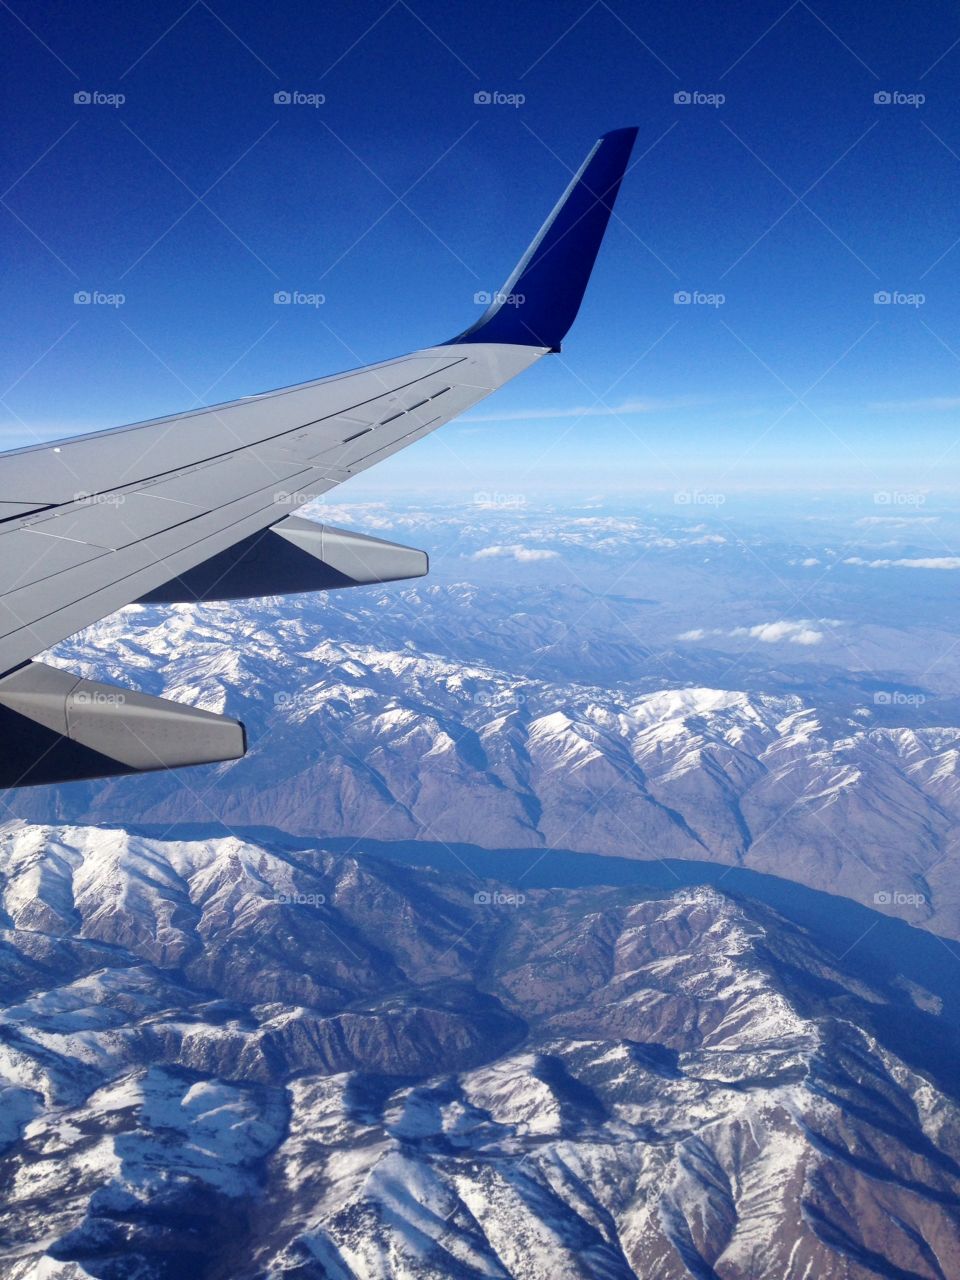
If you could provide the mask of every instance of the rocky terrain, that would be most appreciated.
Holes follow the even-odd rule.
[[[609,623],[610,600],[594,602],[601,616],[577,627],[573,653],[567,624],[520,610],[516,596],[498,600],[496,624],[478,634],[474,588],[418,586],[386,593],[340,594],[326,602],[304,597],[247,605],[127,610],[58,650],[55,660],[70,668],[242,717],[250,730],[251,754],[232,766],[6,793],[4,814],[24,819],[135,824],[222,823],[232,830],[261,825],[329,839],[463,843],[494,849],[562,849],[640,859],[691,858],[783,876],[872,905],[953,938],[960,938],[960,882],[954,870],[960,809],[960,728],[885,719],[897,708],[862,689],[790,691],[791,680],[772,681],[776,692],[737,687],[735,670],[715,686],[638,673],[624,659],[616,631],[581,661],[581,639]],[[417,640],[397,641],[408,624]]]
[[[11,1280],[102,1278],[245,1280],[375,1277],[656,1277],[665,1280],[844,1280],[960,1278],[960,1024],[933,992],[865,968],[854,945],[841,955],[769,908],[704,887],[657,894],[634,889],[529,890],[451,878],[358,856],[258,845],[235,838],[153,841],[118,831],[7,823],[2,836],[0,1110],[0,1272]]]
[[[924,573],[886,568],[893,526],[863,519],[873,550],[796,514],[790,548],[746,527],[602,516],[483,512],[430,515],[436,579],[393,587],[220,606],[132,607],[62,645],[49,661],[244,719],[252,750],[235,765],[4,793],[0,812],[0,1275],[16,1280],[476,1280],[614,1280],[960,1280],[960,891],[956,874],[960,741],[955,618]],[[420,542],[412,526],[370,508],[368,531]]]

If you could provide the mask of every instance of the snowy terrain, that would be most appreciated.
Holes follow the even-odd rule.
[[[955,1064],[960,1034],[930,993],[865,980],[810,936],[764,908],[703,888],[656,896],[616,889],[510,892],[360,858],[267,848],[234,839],[153,842],[118,832],[11,824],[3,831],[3,992],[0,1071],[4,1100],[0,1269],[13,1280],[59,1277],[423,1277],[719,1277],[937,1277],[960,1277],[960,1111]]]
[[[642,859],[685,858],[753,868],[874,905],[948,936],[960,938],[960,881],[955,873],[960,795],[960,728],[936,724],[882,722],[887,706],[853,698],[844,706],[779,686],[774,692],[632,676],[626,664],[615,682],[577,675],[547,679],[534,660],[538,633],[555,627],[548,613],[539,621],[523,610],[498,614],[500,660],[470,656],[473,632],[489,602],[477,588],[416,586],[405,589],[234,605],[128,610],[57,651],[56,661],[71,668],[243,718],[252,743],[248,758],[231,766],[7,793],[5,814],[21,818],[135,824],[225,823],[231,830],[259,825],[328,838],[479,844],[492,849],[564,849]],[[422,644],[380,634],[404,630],[407,618],[433,619]],[[575,654],[562,662],[565,670],[579,671]]]
[[[0,1274],[13,1280],[454,1280],[484,1277],[680,1280],[960,1280],[960,1000],[955,996],[960,920],[956,838],[960,813],[960,649],[947,569],[927,569],[949,535],[945,513],[892,525],[883,513],[738,519],[728,510],[526,512],[518,495],[483,495],[447,509],[327,511],[327,519],[429,548],[433,575],[422,583],[246,604],[129,609],[58,648],[51,662],[243,718],[251,735],[249,757],[229,766],[5,793],[0,799]],[[623,859],[639,872],[629,887],[538,888],[523,867],[553,885],[551,855],[589,868],[574,884],[613,880]],[[729,892],[748,870],[786,914]],[[440,848],[463,876],[415,868]],[[676,859],[694,881],[709,871],[719,885],[682,887]],[[479,864],[502,867],[502,883],[468,874]]]

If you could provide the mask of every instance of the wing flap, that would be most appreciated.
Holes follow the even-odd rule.
[[[0,534],[0,563],[10,592],[73,569],[106,553],[102,548],[91,546],[81,542],[37,532],[33,529],[22,529]]]
[[[30,527],[31,532],[89,545],[104,550],[118,550],[200,516],[210,509],[196,503],[165,498],[138,491],[107,494],[101,501],[84,501],[69,508],[37,520]]]

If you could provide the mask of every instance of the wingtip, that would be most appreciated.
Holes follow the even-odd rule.
[[[522,259],[483,316],[470,328],[453,339],[451,343],[486,342],[542,347],[556,352],[577,315],[638,131],[634,125],[607,132],[599,138]]]
[[[639,126],[625,126],[623,127],[609,131],[601,135],[599,141],[605,141],[617,138],[628,139],[632,143],[637,137],[639,130]]]

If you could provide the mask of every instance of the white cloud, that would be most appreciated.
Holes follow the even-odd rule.
[[[935,516],[871,516],[862,518],[855,522],[858,526],[880,526],[905,527],[916,524],[927,525],[938,522],[939,517]]]
[[[473,559],[496,558],[510,558],[520,562],[540,561],[558,557],[559,553],[552,549],[527,547],[520,544],[496,545],[481,549],[473,554]]]
[[[869,560],[859,557],[848,557],[842,563],[875,569],[898,567],[913,569],[952,570],[960,569],[960,556],[944,556],[942,557],[925,557]]]
[[[627,532],[642,531],[649,527],[635,518],[630,517],[626,518],[609,516],[595,516],[591,517],[577,517],[567,522],[572,525],[586,527],[602,531],[617,532]]]
[[[817,557],[807,557],[800,562],[803,567],[812,567],[820,564],[821,562]]]
[[[599,403],[588,406],[580,406],[549,408],[541,407],[522,410],[474,414],[461,420],[465,423],[560,419],[564,418],[605,417],[634,414],[644,414],[699,405],[703,402],[693,397],[678,397],[671,399],[631,399],[612,405]]]
[[[774,622],[760,624],[747,628],[736,628],[730,634],[734,636],[745,636],[759,640],[764,643],[777,643],[782,641],[805,646],[815,645],[821,642],[824,637],[822,632],[816,630],[807,621],[795,622],[779,620]]]
[[[805,646],[816,645],[824,639],[824,633],[816,629],[816,620],[778,620],[749,627],[738,627],[730,630],[718,629],[694,629],[678,635],[677,639],[683,641],[696,641],[709,637],[748,638],[771,644],[784,642]],[[822,618],[821,622],[834,621]]]
[[[960,408],[960,397],[930,397],[924,399],[884,401],[871,403],[867,408],[883,411],[922,412],[931,411],[948,411]]]

